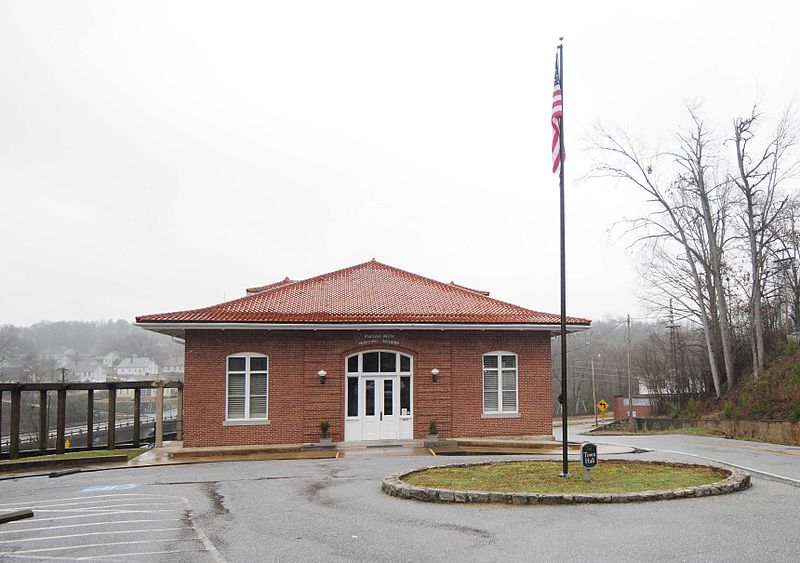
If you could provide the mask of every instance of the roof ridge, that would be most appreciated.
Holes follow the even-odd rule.
[[[454,281],[450,281],[448,285],[456,287],[460,287],[460,288],[469,290],[482,295],[486,296],[490,296],[490,292],[485,290],[479,290],[475,289],[459,284],[455,283]]]
[[[258,286],[254,286],[246,289],[246,295],[265,292],[275,288],[282,287],[296,283],[303,280],[292,280],[287,276],[280,280],[269,284],[265,284]]]

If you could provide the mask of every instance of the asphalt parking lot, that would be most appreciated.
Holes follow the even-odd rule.
[[[167,561],[176,556],[202,560],[214,560],[215,550],[203,533],[193,521],[185,499],[173,495],[137,493],[134,484],[88,486],[76,492],[71,486],[66,488],[72,495],[43,495],[39,498],[0,504],[0,511],[29,508],[34,511],[34,518],[10,522],[0,526],[0,559],[12,558],[42,560],[61,559],[93,560],[132,559],[155,561]]]
[[[653,436],[645,438],[609,437],[604,440],[665,450],[639,454],[638,459],[681,459],[698,462],[697,456],[729,459],[733,463],[773,474],[753,473],[753,487],[745,492],[716,497],[624,505],[529,506],[482,505],[438,505],[388,497],[380,491],[380,479],[388,473],[421,466],[464,461],[460,458],[402,456],[391,452],[377,452],[337,459],[219,463],[128,469],[75,474],[56,479],[41,477],[3,481],[1,510],[23,507],[34,508],[35,518],[0,526],[0,557],[9,560],[41,560],[120,559],[136,561],[498,561],[796,561],[800,548],[796,513],[800,491],[800,452],[778,446],[700,437]]]

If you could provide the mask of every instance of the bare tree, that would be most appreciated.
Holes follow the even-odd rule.
[[[683,262],[678,269],[673,263],[671,276],[678,281],[676,295],[687,289],[684,278],[679,280],[674,274],[681,270],[688,274],[694,296],[688,299],[684,296],[682,302],[687,305],[693,299],[696,308],[695,313],[703,327],[709,363],[716,395],[721,396],[721,384],[716,349],[721,347],[728,387],[736,383],[727,306],[723,286],[724,248],[728,241],[725,230],[727,214],[730,203],[730,184],[727,180],[715,181],[716,148],[694,108],[688,107],[693,128],[678,137],[678,148],[674,151],[645,155],[625,133],[613,133],[602,127],[597,127],[591,146],[598,158],[591,176],[616,178],[641,189],[657,209],[647,216],[628,221],[629,231],[637,233],[639,245],[657,244]],[[662,167],[668,170],[666,174],[653,173]]]
[[[770,272],[766,266],[771,246],[778,241],[777,225],[787,209],[788,197],[780,194],[779,189],[784,181],[796,172],[797,164],[789,162],[791,148],[797,143],[797,133],[791,122],[789,109],[784,113],[774,133],[760,150],[750,148],[756,136],[756,126],[761,117],[754,106],[749,116],[734,119],[732,140],[735,146],[737,170],[732,179],[743,199],[741,228],[749,260],[751,285],[749,289],[751,322],[754,340],[753,359],[753,371],[757,378],[759,370],[764,370],[766,359],[764,329],[762,314],[765,278]]]
[[[793,324],[792,331],[800,333],[800,224],[797,219],[800,214],[800,201],[796,198],[791,198],[787,206],[787,211],[778,231],[782,246],[776,248],[774,255],[775,270],[780,275],[788,293],[789,316]]]

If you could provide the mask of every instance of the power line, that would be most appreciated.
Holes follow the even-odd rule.
[[[594,339],[576,347],[571,350],[567,350],[567,354],[574,352],[592,344],[606,337],[624,323],[627,322],[623,320],[617,325],[602,335]]]

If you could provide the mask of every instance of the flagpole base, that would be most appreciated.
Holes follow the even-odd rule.
[[[571,478],[571,473],[561,473],[560,472],[559,477],[564,478]]]

